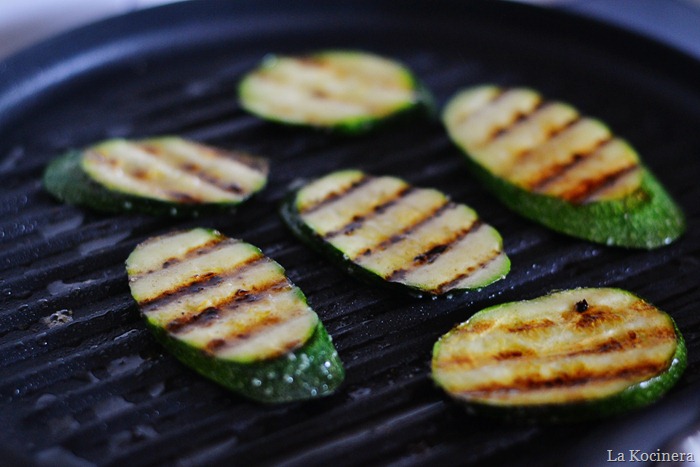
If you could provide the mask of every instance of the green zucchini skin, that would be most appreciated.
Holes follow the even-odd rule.
[[[245,364],[217,359],[186,343],[172,337],[162,328],[146,321],[156,340],[181,362],[204,376],[233,391],[253,400],[267,404],[285,403],[312,399],[329,396],[336,392],[343,382],[345,375],[344,367],[323,324],[319,322],[313,334],[303,346],[284,356],[269,360],[253,362]]]
[[[331,261],[336,266],[362,281],[371,285],[377,285],[393,291],[410,295],[419,298],[430,297],[435,298],[439,296],[449,297],[466,293],[473,290],[479,290],[506,276],[510,270],[510,260],[502,249],[502,241],[498,232],[492,229],[501,249],[499,258],[503,258],[503,263],[497,277],[493,277],[487,282],[474,287],[449,289],[445,292],[433,290],[411,284],[387,280],[379,274],[356,263],[348,258],[345,252],[328,242],[303,220],[296,205],[300,189],[287,194],[280,207],[280,215],[295,236],[306,245]]]
[[[471,401],[452,395],[458,403],[464,407],[471,414],[510,421],[532,423],[536,422],[555,423],[568,423],[599,419],[618,415],[645,407],[657,401],[669,391],[680,379],[687,366],[687,350],[684,339],[674,320],[666,314],[662,312],[670,322],[674,332],[676,346],[665,371],[642,381],[629,385],[622,390],[609,396],[574,402],[541,404],[499,404],[475,400]],[[519,303],[513,302],[493,306],[482,310],[473,315],[468,321],[456,327],[436,341],[433,348],[433,370],[431,374],[433,380],[438,387],[443,387],[436,373],[436,360],[445,339],[472,319],[485,316],[494,311]],[[621,289],[609,289],[636,298],[633,294]],[[562,292],[566,293],[570,291],[561,291],[548,294],[553,295]],[[574,289],[584,291],[597,289]],[[521,302],[526,303],[534,300]]]
[[[267,55],[256,68],[245,75],[240,81],[238,87],[238,99],[242,108],[261,119],[282,125],[329,132],[340,135],[349,136],[360,135],[417,118],[423,117],[434,118],[436,114],[436,108],[434,98],[428,88],[405,66],[397,62],[369,53],[357,50],[340,50],[333,49],[319,51],[297,57],[272,54]],[[324,122],[315,122],[305,118],[293,118],[267,111],[263,111],[257,107],[249,92],[250,84],[257,74],[271,70],[277,65],[280,60],[315,60],[335,56],[351,56],[377,58],[385,60],[401,68],[400,72],[413,92],[412,98],[404,104],[393,109],[389,112],[378,115],[367,114]]]
[[[282,267],[252,245],[225,237],[216,230],[197,228],[185,231],[176,231],[146,240],[137,246],[126,261],[130,289],[147,327],[158,341],[179,360],[202,375],[245,397],[265,404],[282,403],[318,398],[333,394],[344,381],[344,368],[330,336],[314,311],[310,308],[302,291],[289,281]]]
[[[612,134],[601,122],[579,114],[577,110],[566,104],[545,100],[535,92],[527,89],[502,89],[495,86],[483,85],[459,92],[447,104],[443,113],[443,121],[452,140],[464,154],[469,169],[499,200],[516,213],[558,232],[593,242],[626,248],[653,249],[667,245],[678,239],[686,229],[685,215],[654,175],[644,166],[628,143]],[[580,123],[578,129],[588,124],[591,149],[585,149],[582,154],[575,150],[573,160],[563,167],[563,174],[568,175],[567,168],[578,167],[577,161],[586,159],[592,154],[603,153],[598,149],[610,143],[626,147],[625,154],[629,163],[636,162],[629,169],[639,174],[639,185],[632,191],[602,198],[579,201],[529,188],[508,178],[522,179],[516,174],[524,168],[517,162],[502,163],[498,158],[509,153],[517,158],[517,140],[526,140],[516,125],[522,121],[530,125],[532,141],[536,141],[540,130],[545,129],[555,136]],[[497,99],[470,110],[463,106],[473,105],[479,97],[489,92],[507,94],[535,95],[538,103],[533,110],[518,109],[515,119],[503,129],[494,119],[487,123],[469,121],[470,116],[480,120],[479,111],[493,111],[487,118],[496,114]],[[536,152],[541,156],[543,147],[554,148],[554,136],[548,136],[543,141],[527,147],[523,153]],[[567,116],[569,123],[546,123],[542,115],[548,110]],[[487,128],[492,125],[493,135],[485,141],[479,139],[482,123]],[[548,170],[556,170],[560,161],[543,162],[542,173],[546,175]],[[512,138],[513,146],[493,144],[502,134]],[[490,163],[510,174],[502,177],[491,171]],[[600,181],[616,173],[600,168]],[[542,119],[541,127],[537,127],[535,114]],[[564,149],[567,143],[563,141],[558,149]],[[599,141],[601,132],[607,135]],[[470,126],[474,131],[470,133],[466,131]],[[532,170],[532,163],[525,169]],[[502,110],[504,116],[509,110]],[[585,187],[585,179],[580,187]]]
[[[643,168],[642,183],[638,192],[619,200],[602,201],[578,205],[550,196],[530,192],[524,189],[495,176],[470,158],[466,158],[467,166],[492,194],[513,211],[529,219],[561,233],[593,242],[607,245],[628,248],[653,249],[668,245],[681,237],[686,228],[685,216],[682,211],[651,172]]]
[[[184,218],[226,212],[234,212],[238,205],[246,201],[265,187],[265,182],[255,191],[248,196],[236,202],[175,202],[133,194],[117,189],[111,189],[89,176],[82,167],[84,150],[71,150],[51,161],[45,169],[42,180],[45,189],[60,201],[68,204],[87,207],[96,211],[111,213],[125,213],[132,212],[165,217]],[[172,137],[151,138],[155,141]]]

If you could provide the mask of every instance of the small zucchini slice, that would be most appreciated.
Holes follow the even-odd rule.
[[[644,167],[634,149],[625,141],[617,137],[600,121],[584,116],[568,104],[544,100],[540,94],[530,89],[518,88],[506,89],[491,85],[483,85],[461,91],[449,101],[443,112],[443,121],[451,138],[465,153],[473,171],[500,200],[515,211],[554,230],[590,241],[623,247],[652,249],[671,243],[685,231],[684,214],[649,170]]]
[[[419,84],[410,71],[400,63],[374,54],[358,51],[331,50],[300,56],[267,56],[258,67],[246,75],[239,84],[239,99],[243,108],[261,118],[281,123],[329,129],[344,133],[361,133],[375,127],[379,123],[399,116],[430,109],[432,100],[425,88]]]
[[[501,236],[494,228],[480,220],[475,211],[465,205],[452,202],[447,196],[437,190],[413,187],[401,179],[386,176],[375,177],[358,170],[344,170],[329,174],[308,184],[289,196],[282,206],[282,216],[291,229],[301,240],[337,261],[345,268],[361,277],[407,290],[415,295],[439,295],[480,288],[505,277],[510,268],[510,261],[503,249]]]
[[[601,417],[648,405],[658,399],[676,383],[686,366],[686,350],[683,338],[670,316],[629,292],[610,288],[583,288],[556,292],[536,299],[502,304],[482,310],[440,338],[434,346],[432,362],[432,377],[436,384],[476,413],[513,418],[561,421]]]
[[[344,380],[344,369],[330,338],[315,312],[309,307],[303,294],[286,276],[283,268],[253,245],[226,237],[214,230],[196,228],[191,230],[174,232],[149,239],[138,245],[126,261],[130,289],[147,324],[157,339],[181,361],[201,374],[234,391],[255,400],[267,403],[294,401],[330,395]]]
[[[165,136],[139,140],[110,139],[78,151],[71,151],[49,164],[44,175],[44,184],[47,190],[60,200],[70,204],[83,205],[97,210],[111,212],[137,211],[157,215],[195,215],[200,213],[232,208],[262,189],[267,181],[268,163],[263,159],[237,152],[232,152],[173,136]]]

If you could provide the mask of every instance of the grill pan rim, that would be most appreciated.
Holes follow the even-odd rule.
[[[56,37],[17,54],[0,63],[0,130],[0,134],[10,130],[13,124],[29,113],[33,107],[55,97],[56,91],[66,84],[71,84],[115,63],[145,55],[152,56],[179,46],[200,47],[215,41],[220,37],[230,38],[240,34],[244,36],[251,31],[244,26],[239,32],[225,29],[245,16],[260,18],[274,13],[279,4],[273,1],[248,1],[230,2],[223,0],[207,0],[164,6],[128,14],[96,23]],[[527,5],[477,1],[466,3],[445,1],[445,11],[453,11],[457,14],[481,15],[487,21],[499,22],[512,26],[518,24],[517,18],[528,18],[528,27],[520,27],[521,32],[555,23],[552,33],[565,32],[571,41],[588,41],[591,48],[606,47],[606,54],[621,56],[670,79],[682,87],[691,88],[700,80],[700,62],[681,51],[647,37],[566,12],[535,7]],[[372,14],[385,14],[397,7],[389,2],[355,1],[339,3],[331,9],[338,15],[353,10],[368,11]],[[405,11],[397,17],[413,18],[431,9],[431,2],[411,1],[401,4]],[[288,9],[299,11],[306,8],[311,12],[320,15],[330,12],[327,3],[315,1],[289,3]],[[208,22],[215,25],[214,30],[173,43],[165,40],[171,36],[185,37]],[[86,56],[92,58],[68,70],[63,66],[75,56]],[[8,458],[24,456],[3,443],[0,447],[0,452],[8,452]],[[97,56],[106,50],[112,50],[113,54],[101,58]],[[149,45],[145,49],[133,46],[144,41]],[[587,31],[594,27],[598,34],[591,36]],[[659,68],[658,58],[663,56],[663,67]],[[308,23],[312,26],[318,23],[314,20]]]

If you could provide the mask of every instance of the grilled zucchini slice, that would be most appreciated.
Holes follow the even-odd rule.
[[[381,122],[392,120],[396,117],[426,111],[432,108],[430,95],[405,66],[397,62],[374,54],[358,51],[331,50],[300,56],[269,56],[255,69],[246,75],[239,84],[239,100],[243,108],[261,118],[281,123],[328,129],[351,134],[364,132],[375,127]]]
[[[358,170],[345,170],[331,173],[306,185],[288,197],[282,207],[282,216],[293,232],[302,240],[337,261],[345,268],[361,277],[407,290],[415,295],[439,295],[480,288],[505,277],[510,268],[510,261],[503,249],[502,239],[496,230],[479,219],[475,211],[465,205],[455,203],[442,193],[433,189],[416,188],[395,177],[375,177]]]
[[[627,291],[609,288],[582,288],[556,292],[536,299],[497,305],[477,313],[439,339],[433,348],[432,377],[437,385],[475,412],[490,415],[558,421],[602,417],[651,404],[669,390],[679,379],[686,365],[686,348],[682,337],[673,320],[667,314]]]
[[[344,369],[330,338],[315,312],[309,307],[303,294],[285,275],[283,268],[252,245],[226,237],[214,230],[198,228],[175,232],[149,239],[137,246],[126,261],[130,290],[154,336],[181,361],[203,375],[232,390],[257,401],[272,403],[307,399],[329,395],[340,385],[344,377]]]
[[[267,182],[268,163],[263,159],[237,152],[231,152],[174,136],[165,136],[138,140],[112,139],[104,141],[79,151],[72,151],[52,162],[45,171],[44,184],[47,190],[61,201],[109,212],[137,211],[157,215],[192,215],[235,207],[263,188]]]
[[[449,101],[443,112],[443,121],[451,138],[465,153],[473,171],[498,198],[513,210],[556,231],[595,242],[623,247],[652,249],[671,243],[685,231],[684,214],[649,170],[644,167],[634,149],[625,141],[617,137],[600,121],[582,115],[572,106],[559,102],[545,101],[540,94],[530,89],[518,88],[506,89],[491,85],[484,85],[461,91]]]

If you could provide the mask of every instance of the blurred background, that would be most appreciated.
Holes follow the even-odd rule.
[[[139,9],[177,1],[207,1],[201,0],[0,0],[0,60],[36,42],[69,29],[111,16]],[[518,1],[568,10],[595,17],[656,38],[700,58],[700,0],[499,0],[504,1]]]
[[[0,60],[32,44],[64,31],[104,18],[143,8],[179,1],[207,1],[203,0],[23,0],[0,0]],[[700,58],[700,0],[499,0],[504,1],[518,1],[573,11],[607,21],[642,33],[671,44],[680,49]]]

